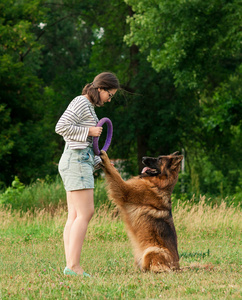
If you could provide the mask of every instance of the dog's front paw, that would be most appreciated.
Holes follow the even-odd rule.
[[[103,167],[108,166],[106,165],[110,164],[110,162],[109,158],[107,154],[104,150],[101,150],[100,157],[102,161],[102,163],[101,163]]]

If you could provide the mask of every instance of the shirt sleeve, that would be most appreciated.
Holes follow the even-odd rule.
[[[94,170],[97,170],[101,168],[100,164],[102,161],[100,157],[99,156],[95,156],[94,159]]]
[[[66,139],[72,140],[80,142],[86,142],[88,136],[89,130],[89,128],[78,125],[82,119],[86,118],[90,112],[88,105],[84,102],[77,101],[77,99],[74,99],[70,104],[57,123],[55,128],[55,132],[60,135],[61,135]]]

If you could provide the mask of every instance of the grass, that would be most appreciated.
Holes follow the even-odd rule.
[[[241,260],[241,210],[237,207],[226,207],[224,202],[220,206],[212,207],[205,204],[205,199],[201,199],[199,204],[189,205],[179,202],[173,210],[173,214],[178,236],[181,271],[161,274],[143,273],[133,267],[133,254],[122,222],[112,209],[104,207],[99,207],[90,223],[82,254],[82,265],[86,272],[93,274],[93,278],[72,277],[63,275],[63,270],[65,266],[62,237],[62,233],[66,218],[66,210],[62,205],[54,212],[43,210],[21,215],[17,211],[11,212],[4,208],[0,209],[1,230],[0,239],[0,299],[238,299],[242,299]]]
[[[35,182],[27,186],[20,182],[16,176],[11,186],[7,188],[4,192],[0,192],[0,206],[2,205],[7,208],[13,211],[15,210],[23,212],[31,211],[32,213],[36,209],[44,209],[52,213],[56,211],[57,207],[65,207],[66,203],[66,192],[64,188],[63,184],[59,175],[53,179],[48,177],[45,179],[39,179]],[[103,178],[96,178],[95,181],[94,197],[95,201],[95,206],[98,207],[102,206],[103,204],[107,202],[107,194],[105,186],[105,182]]]
[[[63,184],[59,175],[55,176],[57,177],[52,178],[48,176],[44,179],[38,179],[31,184],[26,186],[19,181],[18,177],[15,178],[10,187],[9,187],[4,191],[0,191],[0,206],[2,205],[7,208],[11,209],[13,211],[15,210],[24,212],[31,211],[33,212],[36,209],[44,209],[50,212],[55,212],[56,208],[61,206],[65,208],[66,202],[66,193]],[[103,204],[107,205],[107,200],[106,183],[103,177],[100,176],[95,178],[95,186],[94,191],[95,207],[99,208]],[[226,202],[226,207],[235,206],[242,208],[242,195],[238,193],[233,196],[228,196],[225,198],[211,196],[206,198],[206,203],[212,206],[216,206]],[[176,206],[178,199],[182,199],[182,201],[192,205],[200,202],[204,198],[199,195],[194,194],[189,198],[189,194],[183,193],[182,194],[178,191],[172,195],[173,206]],[[112,206],[110,202],[109,206]]]

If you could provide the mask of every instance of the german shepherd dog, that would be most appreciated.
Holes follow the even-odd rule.
[[[143,157],[142,162],[146,166],[142,171],[141,175],[132,178],[126,181],[123,180],[117,170],[111,163],[105,151],[102,150],[100,156],[102,160],[102,168],[105,172],[108,189],[109,198],[116,204],[120,212],[125,225],[134,250],[135,264],[143,271],[147,271],[160,272],[180,269],[179,262],[179,257],[177,247],[177,237],[172,215],[171,194],[178,179],[178,175],[183,157],[176,152],[166,156],[160,156],[156,158],[148,157]]]

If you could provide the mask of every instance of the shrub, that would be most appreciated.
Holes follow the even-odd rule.
[[[8,208],[12,210],[19,210],[25,212],[29,210],[34,211],[37,209],[45,209],[49,211],[54,211],[57,207],[66,205],[66,193],[62,182],[59,175],[55,179],[51,179],[48,175],[45,179],[39,179],[34,183],[30,185],[25,186],[16,176],[10,187],[7,188],[0,196],[0,205]],[[105,180],[101,178],[96,178],[95,180],[94,199],[96,208],[106,204],[106,202],[110,207],[112,202],[108,201],[107,203],[107,195],[105,187]]]

